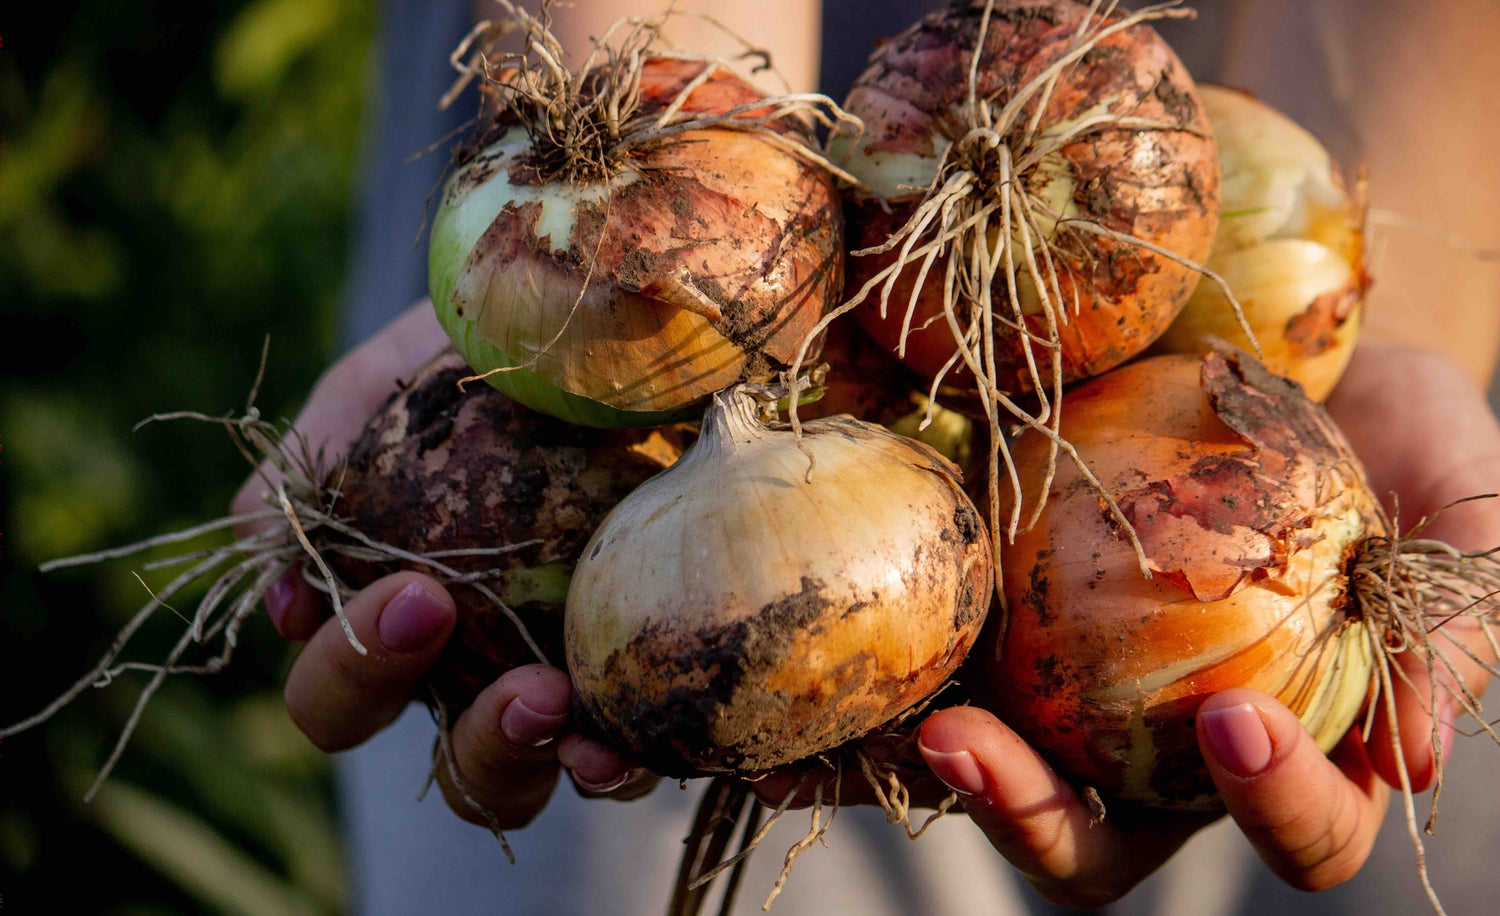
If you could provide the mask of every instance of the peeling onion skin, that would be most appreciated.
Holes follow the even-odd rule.
[[[741,394],[716,395],[698,441],[674,467],[642,485],[611,513],[585,549],[570,589],[565,625],[568,665],[579,699],[611,739],[660,774],[679,777],[721,772],[752,773],[799,760],[865,735],[926,698],[946,682],[977,637],[992,593],[992,565],[986,529],[959,481],[957,468],[925,446],[845,416],[806,423],[803,442],[816,459],[809,483],[807,458],[788,429],[767,427],[755,419]]]
[[[698,129],[634,148],[615,177],[590,184],[529,184],[526,129],[501,119],[484,135],[484,147],[461,162],[445,189],[430,243],[430,290],[440,321],[461,352],[480,371],[526,363],[542,352],[533,367],[489,376],[491,384],[527,405],[575,423],[605,427],[658,425],[699,409],[712,392],[742,381],[766,381],[791,362],[804,338],[843,289],[843,217],[830,174],[755,132],[721,128]],[[659,57],[643,64],[641,114],[663,109],[707,63]],[[686,116],[716,114],[763,97],[748,84],[722,68],[690,94],[682,110]],[[806,140],[799,130],[778,121],[771,129]]]
[[[1107,39],[1061,80],[1043,116],[1042,126],[1079,118],[1102,105],[1111,113],[1170,121],[1189,130],[1112,130],[1089,135],[1051,155],[1025,181],[1031,192],[1066,203],[1066,214],[1090,218],[1110,229],[1138,236],[1200,264],[1208,255],[1218,218],[1218,159],[1191,78],[1170,48],[1147,26],[1135,26]],[[878,245],[906,221],[922,195],[895,186],[922,187],[932,180],[940,150],[967,130],[957,112],[966,99],[968,72],[985,3],[977,2],[935,13],[879,47],[845,103],[846,111],[863,119],[867,129],[844,166],[881,195],[855,199],[846,210],[852,250]],[[1059,272],[1068,323],[1059,328],[1065,382],[1094,376],[1140,353],[1167,327],[1197,283],[1198,273],[1134,245],[1091,235],[1068,236],[1052,233],[1068,260]],[[1002,0],[994,5],[979,71],[979,92],[1004,100],[1063,54],[1087,8],[1068,0]],[[942,310],[942,270],[935,266],[919,296],[903,361],[931,379],[956,349]],[[919,265],[911,263],[899,275],[884,319],[873,301],[855,311],[869,333],[894,351]],[[1031,388],[1018,334],[996,321],[997,381],[1013,393]],[[895,260],[895,252],[848,259],[849,290],[854,290]],[[1023,287],[1023,303],[1031,330],[1046,338],[1046,327],[1035,293]],[[993,285],[997,310],[1010,308],[1002,271]]]
[[[457,381],[473,372],[458,354],[450,349],[426,365],[378,410],[353,448],[336,510],[367,536],[418,553],[441,550],[492,548],[540,538],[541,544],[498,556],[442,558],[444,563],[464,573],[500,568],[506,575],[486,582],[519,614],[531,634],[554,663],[562,662],[562,613],[571,566],[599,523],[621,498],[676,457],[666,441],[647,443],[648,433],[637,431],[601,431],[573,426],[522,407],[488,386],[471,383],[461,392]],[[459,614],[455,634],[430,672],[433,686],[452,710],[466,707],[476,694],[506,670],[537,661],[513,625],[494,605],[470,587],[450,587]],[[395,566],[365,562],[330,551],[325,556],[356,589],[396,570]]]
[[[1364,205],[1351,194],[1330,155],[1312,135],[1280,112],[1242,91],[1201,84],[1200,95],[1219,144],[1222,169],[1221,220],[1208,266],[1223,276],[1239,300],[1261,347],[1266,367],[1301,384],[1312,399],[1327,399],[1352,357],[1363,315],[1363,302],[1371,282],[1364,265]],[[1205,278],[1152,352],[1196,354],[1207,352],[1214,337],[1245,348],[1251,345],[1235,321],[1220,287]]]
[[[1270,374],[1246,354],[1213,351],[1205,358],[1166,356],[1139,361],[1079,387],[1071,394],[1062,429],[1135,526],[1154,573],[1149,581],[1140,574],[1135,553],[1095,493],[1068,462],[1061,465],[1040,523],[1019,537],[1004,559],[1002,583],[1010,614],[1003,634],[988,630],[978,648],[985,702],[1070,775],[1113,797],[1179,810],[1213,810],[1220,805],[1198,748],[1194,721],[1199,704],[1214,692],[1241,685],[1267,692],[1294,710],[1327,752],[1351,725],[1366,699],[1372,671],[1368,640],[1345,587],[1348,564],[1363,537],[1386,533],[1362,470],[1330,418],[1292,383]],[[1015,460],[1036,486],[1046,446],[1030,433],[1018,443]]]

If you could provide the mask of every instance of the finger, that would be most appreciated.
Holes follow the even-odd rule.
[[[654,788],[658,778],[642,768],[633,766],[616,751],[597,741],[575,733],[565,736],[559,744],[558,761],[569,770],[573,781],[580,794],[586,797],[607,797],[623,800],[639,797]]]
[[[315,455],[320,448],[330,457],[345,454],[370,417],[396,387],[397,380],[408,376],[449,344],[429,301],[424,299],[407,309],[395,321],[337,361],[319,379],[292,427],[305,439]],[[240,488],[232,503],[233,514],[245,514],[266,508],[266,497],[281,476],[266,462]],[[255,523],[236,528],[240,538],[255,532]]]
[[[1410,786],[1415,793],[1427,789],[1436,778],[1438,753],[1445,761],[1452,750],[1456,719],[1471,708],[1478,712],[1478,700],[1488,683],[1489,673],[1476,657],[1488,660],[1492,656],[1477,619],[1453,619],[1431,633],[1434,646],[1442,655],[1431,660],[1438,689],[1434,691],[1426,663],[1414,651],[1399,656],[1399,668],[1391,671],[1400,745]],[[1375,771],[1391,787],[1401,787],[1402,781],[1391,739],[1388,708],[1383,700],[1377,703],[1367,751]]]
[[[935,712],[922,726],[918,747],[933,772],[960,795],[964,809],[997,849],[1051,902],[1074,907],[1102,906],[1118,898],[1164,862],[1207,818],[1164,818],[1150,830],[1127,831],[1114,816],[1095,824],[1090,810],[1066,781],[1059,777],[1028,744],[988,712],[972,707],[958,707]]]
[[[1435,354],[1379,342],[1363,343],[1329,407],[1343,421],[1352,444],[1365,461],[1373,490],[1384,498],[1394,493],[1400,526],[1409,530],[1421,517],[1431,517],[1423,535],[1470,551],[1500,545],[1500,512],[1490,499],[1453,505],[1466,497],[1500,491],[1500,429],[1486,400],[1456,365]],[[1434,695],[1424,660],[1411,651],[1401,656],[1401,670],[1392,673],[1402,754],[1414,792],[1424,789],[1436,776],[1434,744],[1451,746],[1453,716],[1464,713],[1464,689],[1476,697],[1483,693],[1495,655],[1475,619],[1448,620],[1431,632],[1438,689]],[[1387,710],[1383,702],[1377,707],[1375,726],[1366,749],[1376,770],[1390,786],[1402,783],[1391,744]],[[1434,711],[1440,721],[1435,740],[1432,725]]]
[[[263,598],[268,615],[280,636],[290,641],[304,642],[312,638],[330,614],[330,610],[323,596],[306,581],[300,567],[294,567],[273,582]]]
[[[485,825],[489,820],[469,800],[490,810],[504,830],[523,826],[543,809],[555,786],[558,774],[557,741],[566,726],[572,687],[565,672],[537,663],[513,669],[488,686],[455,721],[450,739],[456,767],[464,784],[459,792],[447,767],[438,768],[439,783],[450,806],[461,818]]]
[[[455,623],[455,607],[449,594],[431,578],[409,571],[382,578],[356,594],[343,610],[354,632],[369,654],[362,655],[353,647],[337,620],[326,620],[294,662],[285,687],[285,703],[292,720],[323,751],[343,750],[363,742],[391,722],[401,711],[420,677],[438,656]]]
[[[1500,427],[1483,396],[1453,363],[1436,354],[1373,341],[1362,343],[1328,405],[1366,467],[1372,490],[1383,500],[1395,495],[1403,527],[1409,527],[1424,515],[1433,515],[1459,499],[1500,491]],[[1426,534],[1466,550],[1487,549],[1500,543],[1500,515],[1494,502],[1482,501],[1450,508],[1434,519]]]
[[[1330,888],[1353,876],[1368,856],[1385,811],[1389,790],[1373,771],[1356,732],[1351,732],[1330,757],[1326,757],[1292,712],[1265,694],[1238,687],[1212,696],[1200,709],[1197,722],[1200,747],[1226,807],[1266,864],[1287,883],[1307,891]]]

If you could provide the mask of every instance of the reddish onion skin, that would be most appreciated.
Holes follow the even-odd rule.
[[[431,286],[438,317],[469,361],[482,370],[537,359],[530,369],[491,376],[490,382],[535,407],[590,426],[654,425],[738,381],[764,381],[789,365],[802,341],[843,289],[843,215],[831,176],[824,168],[753,131],[712,126],[641,144],[623,156],[613,179],[575,184],[556,176],[543,187],[563,203],[545,205],[535,199],[539,177],[525,155],[527,139],[511,117],[502,115],[460,156],[433,233]],[[655,57],[642,65],[638,119],[659,113],[711,63]],[[764,97],[725,68],[719,68],[688,95],[680,111],[686,117],[720,114]],[[448,231],[458,218],[444,219],[497,177],[512,187],[493,222],[470,245],[468,230]],[[800,143],[810,138],[798,121],[781,118],[767,128]],[[538,381],[561,392],[537,394]]]
[[[1069,462],[1061,464],[1044,513],[1003,558],[1003,589],[1010,610],[1004,632],[987,632],[975,650],[984,668],[981,691],[1013,727],[1069,773],[1108,795],[1163,807],[1210,810],[1219,803],[1197,746],[1194,717],[1207,695],[1234,686],[1250,686],[1274,695],[1300,715],[1326,751],[1346,731],[1361,705],[1370,679],[1368,645],[1345,587],[1349,562],[1360,539],[1385,532],[1360,468],[1330,418],[1292,383],[1272,375],[1247,356],[1214,352],[1207,357],[1163,356],[1124,366],[1072,392],[1062,430],[1117,501],[1143,543],[1154,577],[1142,577],[1135,552],[1097,494]],[[1030,433],[1019,441],[1014,457],[1034,488],[1045,460],[1045,441]]]
[[[337,507],[338,514],[365,535],[415,553],[443,550],[492,548],[540,538],[541,544],[497,556],[443,558],[442,562],[466,573],[501,568],[506,575],[486,582],[512,605],[554,664],[562,661],[562,610],[569,573],[582,548],[607,513],[633,489],[671,463],[681,446],[644,431],[601,431],[574,426],[524,408],[488,386],[470,383],[462,392],[457,383],[473,371],[451,348],[431,361],[381,406],[353,447]],[[451,587],[458,609],[458,629],[429,675],[440,697],[453,709],[461,709],[502,672],[537,661],[509,619],[472,587]],[[325,555],[349,584],[359,588],[398,568],[325,551]]]
[[[1042,127],[1100,112],[1166,121],[1183,129],[1118,129],[1092,133],[1063,148],[1025,176],[1024,185],[1035,195],[1056,175],[1071,176],[1070,210],[1107,228],[1139,237],[1199,264],[1207,259],[1218,223],[1218,156],[1193,82],[1171,49],[1147,26],[1135,26],[1105,39],[1060,80],[1041,120]],[[968,73],[985,3],[975,3],[934,14],[879,47],[844,106],[864,121],[867,129],[848,168],[867,181],[865,156],[889,154],[932,157],[968,130],[959,113],[967,95]],[[1198,273],[1136,245],[1079,232],[1053,238],[1066,267],[1058,272],[1068,323],[1059,329],[1066,382],[1097,375],[1143,351],[1171,322],[1198,281]],[[978,73],[978,93],[1004,102],[1066,51],[1087,9],[1070,0],[1002,0],[994,5]],[[956,348],[943,314],[942,270],[934,266],[919,296],[903,361],[929,378],[935,376]],[[880,245],[909,218],[921,194],[902,197],[857,199],[846,209],[852,250]],[[874,338],[894,351],[919,264],[909,264],[898,278],[884,319],[873,301],[855,312]],[[1018,335],[996,322],[997,380],[1002,389],[1018,391],[1031,388]],[[895,252],[849,258],[849,289],[854,291],[895,260]],[[1047,333],[1038,303],[1027,309],[1030,328],[1045,338]],[[997,310],[1010,308],[1002,273],[993,287]]]

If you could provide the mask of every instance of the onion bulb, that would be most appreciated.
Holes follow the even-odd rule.
[[[486,75],[499,108],[458,157],[431,231],[430,292],[440,321],[469,364],[505,393],[526,405],[572,422],[603,427],[658,425],[704,403],[710,393],[741,381],[765,381],[788,366],[799,346],[842,288],[842,215],[831,175],[811,149],[811,131],[796,115],[822,97],[767,98],[716,62],[653,53],[651,30],[639,24],[626,40],[629,52],[576,77],[547,57]],[[537,48],[556,44],[540,22],[517,12]]]
[[[376,412],[351,450],[336,505],[343,524],[361,535],[417,556],[458,551],[442,560],[458,574],[482,574],[480,581],[513,610],[548,660],[561,664],[563,610],[573,564],[602,519],[624,496],[677,459],[683,443],[672,431],[603,431],[574,426],[523,407],[486,385],[458,385],[473,370],[451,349],[428,363]],[[452,711],[466,707],[476,694],[506,670],[538,660],[512,619],[492,600],[473,587],[455,584],[450,589],[458,610],[455,633],[428,674],[433,688]],[[400,568],[423,568],[420,563],[389,556],[377,559],[350,549],[349,537],[314,529],[314,541],[345,583],[356,589]]]
[[[980,686],[988,704],[1067,772],[1109,796],[1167,808],[1204,811],[1220,805],[1194,734],[1196,711],[1209,695],[1231,687],[1251,687],[1271,694],[1294,711],[1326,752],[1344,735],[1379,684],[1389,691],[1391,655],[1411,650],[1441,666],[1440,653],[1428,634],[1451,615],[1492,613],[1484,597],[1499,585],[1491,561],[1430,542],[1397,538],[1333,420],[1295,386],[1239,352],[1213,351],[1205,357],[1161,356],[1126,365],[1073,391],[1063,429],[1139,538],[1139,552],[1112,511],[1072,465],[1060,468],[1038,524],[1017,538],[1001,577],[1009,615],[976,649],[984,671]],[[1028,431],[1013,452],[1023,474],[1039,480],[1045,469],[1047,442]],[[1471,701],[1457,695],[1456,707],[1467,710]]]
[[[229,664],[242,628],[273,584],[298,567],[309,582],[327,593],[355,651],[368,653],[343,616],[342,605],[356,590],[391,572],[411,568],[431,575],[447,587],[457,606],[457,627],[418,691],[445,723],[505,670],[534,661],[561,662],[562,618],[570,571],[583,545],[606,514],[630,490],[677,459],[682,443],[673,431],[583,429],[528,410],[486,386],[458,387],[472,369],[451,349],[437,356],[379,408],[352,447],[347,461],[332,465],[299,434],[263,420],[252,403],[238,419],[183,412],[170,415],[225,426],[266,487],[264,508],[91,555],[52,561],[43,570],[92,564],[176,543],[191,547],[162,562],[182,571],[157,590],[100,661],[46,709],[3,730],[7,737],[45,721],[79,693],[129,670],[156,670],[136,704],[143,710],[168,672],[216,673]],[[186,589],[207,582],[177,647],[158,663],[119,660],[133,634]],[[258,529],[199,551],[202,536],[235,524]],[[96,780],[95,789],[109,773],[130,737],[139,715],[132,717]]]
[[[851,288],[880,298],[855,312],[871,333],[929,379],[966,370],[1006,393],[1055,388],[1057,371],[1065,382],[1098,374],[1141,352],[1166,328],[1198,281],[1192,263],[1207,257],[1217,221],[1219,178],[1215,150],[1192,80],[1171,50],[1145,22],[1182,12],[1159,9],[1103,17],[1074,0],[973,0],[931,15],[879,47],[846,101],[845,109],[867,127],[838,160],[869,189],[850,209]]]
[[[1352,356],[1362,316],[1362,302],[1370,281],[1364,270],[1364,202],[1351,195],[1330,156],[1314,137],[1278,111],[1243,92],[1215,86],[1200,86],[1200,95],[1218,141],[1222,170],[1220,223],[1208,267],[1220,275],[1236,295],[1261,348],[1267,368],[1300,382],[1313,400],[1325,400]],[[1158,345],[1158,352],[1205,353],[1211,336],[1249,347],[1219,285],[1204,279]]]
[[[962,488],[956,468],[928,447],[846,416],[803,424],[801,441],[784,425],[761,423],[749,394],[739,389],[714,396],[697,441],[672,468],[641,485],[607,517],[584,550],[568,593],[565,629],[567,663],[578,697],[611,739],[663,775],[758,771],[805,758],[871,732],[935,692],[958,666],[978,632],[992,593],[992,561],[984,524]]]

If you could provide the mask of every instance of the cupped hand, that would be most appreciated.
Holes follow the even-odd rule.
[[[362,589],[345,604],[345,616],[368,654],[357,653],[321,595],[294,569],[275,584],[265,597],[268,614],[284,639],[307,643],[293,664],[284,691],[289,716],[318,748],[330,752],[354,748],[387,726],[399,715],[454,630],[456,616],[454,599],[434,578],[414,572],[395,573]],[[511,670],[492,682],[452,724],[451,748],[464,791],[460,792],[446,767],[438,767],[439,783],[450,806],[463,819],[487,825],[486,808],[502,829],[523,826],[542,810],[565,768],[581,794],[625,799],[648,792],[656,780],[601,744],[567,729],[572,689],[566,673],[540,664]],[[396,386],[449,344],[425,300],[333,365],[319,380],[294,425],[315,451],[321,446],[329,457],[346,453],[371,416]],[[241,488],[232,505],[236,515],[263,509],[266,479],[256,474]]]
[[[1370,853],[1393,787],[1403,783],[1382,707],[1366,744],[1355,729],[1327,756],[1287,708],[1265,694],[1238,688],[1209,697],[1198,713],[1199,744],[1226,807],[1269,868],[1301,890],[1322,890],[1352,878]],[[1071,906],[1098,906],[1118,898],[1162,864],[1187,838],[1211,819],[1111,806],[1103,822],[1096,822],[1086,798],[1009,728],[984,710],[962,706],[936,712],[922,725],[918,747],[933,772],[962,798],[964,809],[999,851],[1049,900]],[[1468,551],[1500,545],[1500,507],[1486,500],[1439,511],[1460,498],[1500,491],[1500,429],[1481,394],[1455,365],[1433,354],[1373,341],[1362,344],[1328,406],[1366,466],[1373,491],[1398,501],[1403,528],[1435,514],[1426,534]],[[1426,673],[1414,659],[1404,667],[1417,689],[1395,682],[1402,759],[1412,791],[1425,789],[1436,776]],[[1447,654],[1470,690],[1480,695],[1488,679],[1484,669],[1450,644]],[[1444,627],[1481,658],[1489,653],[1477,627]],[[1438,736],[1445,755],[1451,743],[1453,708],[1440,706]]]

